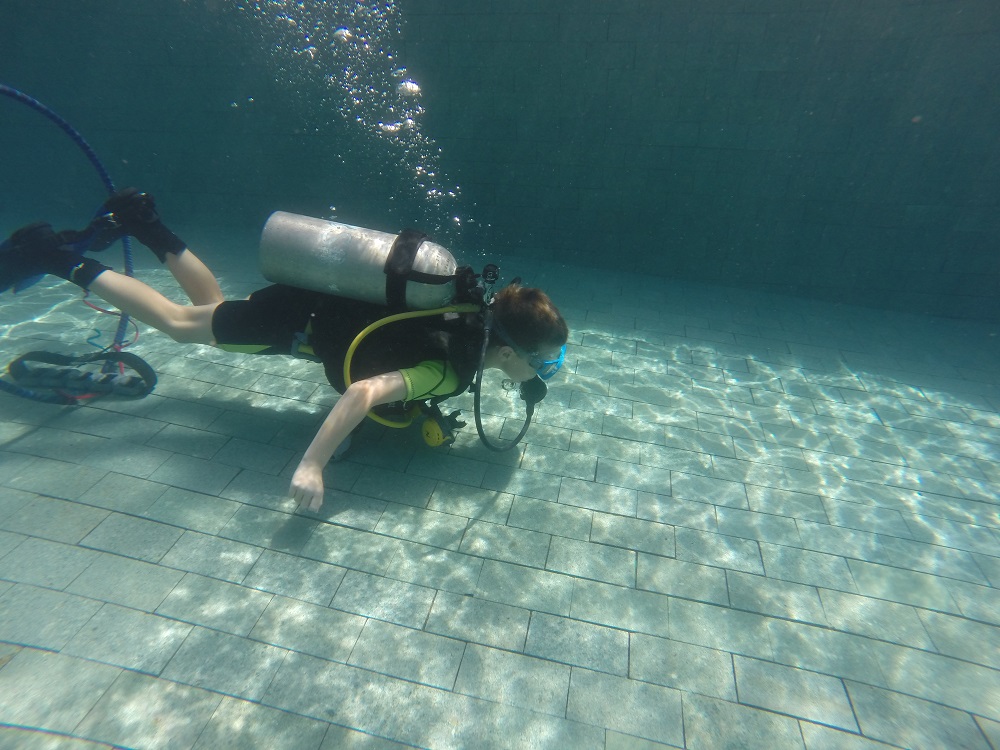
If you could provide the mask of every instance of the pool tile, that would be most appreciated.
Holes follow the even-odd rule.
[[[634,517],[637,510],[638,494],[636,490],[624,487],[575,479],[567,477],[563,479],[558,498],[559,503],[586,509]]]
[[[541,532],[546,532],[561,536],[584,540],[590,538],[594,514],[591,510],[569,506],[564,504],[520,496],[514,496],[507,522],[509,526]]]
[[[555,612],[551,614],[570,614],[573,618],[624,630],[637,631],[667,637],[669,632],[671,601],[669,597],[656,593],[591,581],[579,580],[573,586],[572,610],[568,613]]]
[[[904,570],[884,565],[878,565],[850,559],[848,563],[859,593],[863,595],[945,612],[959,613],[958,606],[950,594],[946,579],[927,574]]]
[[[635,587],[636,552],[591,542],[568,539],[563,537],[552,537],[546,564],[546,569],[564,573],[578,577],[592,579],[623,586]]]
[[[539,471],[530,471],[523,469],[516,469],[504,466],[491,466],[487,470],[482,483],[483,488],[505,492],[536,499],[553,501],[557,499],[560,488],[561,476]]]
[[[435,590],[356,571],[348,571],[331,604],[336,609],[386,621],[413,628],[420,628],[425,621],[434,598]]]
[[[942,654],[996,669],[1000,669],[1000,632],[995,627],[964,618],[946,615],[926,610],[918,610],[917,613],[936,649]]]
[[[457,550],[461,544],[469,522],[466,517],[448,512],[441,512],[392,503],[388,503],[374,530],[380,534],[452,550]]]
[[[736,702],[736,687],[734,676],[732,655],[726,652],[669,639],[635,633],[630,636],[628,660],[628,675],[634,679]]]
[[[412,478],[417,476],[468,485],[472,487],[480,487],[485,476],[488,466],[483,462],[448,453],[425,451],[419,451],[408,464],[406,468],[407,475]]]
[[[774,654],[768,626],[774,621],[767,617],[719,606],[684,600],[670,599],[670,625],[668,633],[650,633],[656,635],[668,636],[674,640],[724,651],[772,660]]]
[[[564,615],[569,614],[574,587],[572,578],[560,574],[500,561],[487,560],[484,564],[476,590],[476,596],[492,601],[517,607]]]
[[[386,571],[388,577],[427,587],[438,589],[442,593],[446,591],[464,595],[471,595],[475,590],[484,562],[481,557],[422,544],[412,543],[404,543],[399,545]]]
[[[519,651],[524,647],[531,612],[527,609],[490,601],[472,596],[439,591],[435,598],[424,627],[428,631],[453,638],[512,651]]]
[[[629,676],[629,635],[626,631],[593,624],[565,617],[558,617],[541,613],[533,613],[523,653],[557,662],[622,676]]]
[[[972,717],[968,713],[959,711],[896,692],[892,692],[855,682],[847,682],[846,686],[852,700],[862,732],[869,737],[896,745],[901,743],[911,747],[961,747],[988,750],[989,746]]]
[[[456,692],[520,708],[561,716],[565,715],[570,681],[570,667],[531,657],[476,645],[470,645],[465,649],[454,687]]]
[[[933,649],[933,643],[919,615],[919,611],[911,606],[874,598],[825,589],[818,589],[829,624],[838,630],[923,649]]]
[[[632,463],[617,461],[607,458],[599,458],[597,470],[594,478],[599,485],[609,485],[623,491],[618,494],[619,503],[627,491],[666,494],[671,494],[671,477],[675,472],[670,470]],[[590,506],[595,509],[627,515],[635,515],[634,503],[631,508],[602,505]]]
[[[147,509],[167,490],[167,486],[133,476],[112,472],[105,476],[80,497],[81,501],[90,505],[131,514],[140,514]]]
[[[12,533],[4,531],[0,531],[0,558],[6,555],[30,537],[24,535]]]
[[[529,445],[525,450],[520,469],[558,475],[584,481],[593,481],[597,470],[598,458],[583,454]]]
[[[115,745],[155,747],[173,745],[184,747],[193,745],[223,699],[219,694],[132,672],[122,672],[95,704],[84,720],[76,726],[75,731],[79,735]],[[136,721],[136,716],[143,716],[143,721]]]
[[[270,550],[264,550],[244,579],[240,583],[245,586],[325,606],[331,601],[346,572],[343,568]]]
[[[137,513],[143,517],[186,529],[212,534],[218,533],[240,507],[239,504],[216,497],[177,488],[154,485],[162,488],[161,494],[150,504]]]
[[[326,523],[317,526],[299,553],[304,557],[379,575],[385,573],[394,556],[403,544],[401,540],[362,532],[357,530]]]
[[[64,589],[71,583],[98,557],[99,553],[73,546],[36,538],[27,538],[0,559],[0,578],[47,588]]]
[[[709,503],[714,505],[745,509],[749,509],[747,489],[744,483],[675,471],[671,473],[671,496],[681,499]]]
[[[333,729],[328,724],[250,702],[226,696],[221,702],[195,743],[193,750],[236,750],[255,747],[293,747],[297,750],[320,750],[329,729]]]
[[[62,650],[64,654],[83,658],[153,675],[159,675],[192,630],[191,625],[112,604],[105,604]]]
[[[199,458],[177,454],[173,454],[149,476],[150,480],[180,488],[207,494],[218,495],[239,472],[238,468],[218,464]]]
[[[426,632],[370,619],[365,624],[351,652],[348,663],[380,673],[447,690],[452,689],[466,650],[465,642]]]
[[[219,497],[245,504],[291,512],[295,510],[296,505],[289,497],[290,476],[275,476],[244,469],[234,476],[228,484],[218,493]],[[322,512],[328,512],[325,505]],[[328,476],[325,481],[330,485]],[[328,466],[325,476],[330,470]]]
[[[98,553],[93,562],[66,588],[67,592],[148,612],[153,611],[173,589],[183,576],[182,572],[125,557],[106,553]]]
[[[841,556],[777,545],[762,543],[760,547],[764,563],[764,571],[768,577],[803,584],[857,593],[858,589],[852,574],[853,568],[848,566],[848,561]]]
[[[156,614],[238,635],[245,635],[249,633],[271,600],[272,595],[199,575],[187,573],[156,610]]]
[[[76,543],[88,535],[110,515],[107,511],[50,497],[35,496],[30,502],[12,513],[0,522],[0,527],[7,531],[40,537],[58,542]]]
[[[182,535],[182,530],[172,526],[117,513],[113,513],[108,516],[80,541],[80,545],[150,562],[157,562],[164,556]]]
[[[592,527],[589,538],[593,542],[610,545],[627,549],[646,552],[665,557],[675,557],[675,530],[672,525],[610,514],[594,513]]]
[[[963,710],[995,720],[1000,720],[1000,707],[996,700],[997,670],[946,656],[875,641],[874,651],[889,688],[893,690]]]
[[[474,488],[442,481],[438,483],[426,508],[433,510],[473,519],[496,523],[504,523],[508,517],[514,496],[508,492]]]
[[[262,548],[225,539],[186,530],[159,562],[163,566],[238,583],[242,581],[263,552]]]
[[[829,625],[818,591],[815,587],[732,571],[727,571],[730,601],[735,609],[746,610],[823,626]]]
[[[44,649],[59,650],[80,630],[101,607],[101,603],[90,599],[24,584],[17,584],[5,591],[0,597],[0,610],[7,613],[0,621],[0,640]]]
[[[740,656],[733,656],[739,699],[741,703],[795,716],[830,726],[856,732],[860,731],[844,686],[840,679],[817,673]]]
[[[676,531],[676,555],[678,559],[699,564],[716,566],[722,568],[763,575],[764,569],[761,559],[760,549],[756,541],[680,527]]]
[[[201,459],[212,459],[228,441],[228,437],[215,433],[175,424],[168,424],[160,432],[147,442],[149,446],[173,453]]]
[[[0,523],[9,516],[27,506],[39,496],[34,493],[0,486]]]
[[[805,750],[798,722],[789,717],[694,693],[685,693],[683,699],[685,736],[697,739],[698,747],[707,750],[721,750],[725,748],[764,747],[781,747],[790,750],[797,748]]]
[[[566,713],[567,718],[583,722],[595,723],[620,732],[679,746],[683,745],[684,737],[680,691],[573,667]]]
[[[0,710],[5,722],[26,727],[43,727],[55,732],[71,734],[99,701],[103,693],[111,686],[122,671],[115,667],[51,652],[23,649],[0,669]]]
[[[461,552],[494,560],[518,563],[534,567],[544,567],[549,551],[551,537],[547,534],[501,525],[477,521],[469,524],[461,543]]]
[[[403,503],[420,507],[427,507],[436,486],[435,479],[408,476],[400,473],[376,469],[369,467],[364,469],[351,488],[351,492],[389,502]]]
[[[665,495],[641,492],[638,497],[637,518],[671,525],[710,531],[718,531],[717,507],[707,503],[684,500]]]
[[[836,677],[861,681],[871,685],[886,686],[886,681],[877,658],[878,642],[863,637],[790,621],[772,619],[766,625],[773,653],[772,661]]]
[[[829,521],[825,507],[820,496],[812,494],[765,486],[749,485],[746,490],[750,509],[754,511],[825,523]]]
[[[250,638],[289,650],[308,654],[333,661],[346,662],[351,653],[366,622],[364,617],[294,599],[275,595],[249,634]]]
[[[237,508],[232,516],[218,533],[219,536],[261,548],[266,548],[293,554],[300,552],[314,532],[321,525],[315,520],[305,516],[286,513],[247,505]]]
[[[226,633],[194,626],[162,672],[162,678],[250,700],[260,700],[286,654],[285,650]]]
[[[726,507],[717,507],[718,529],[719,533],[726,535],[790,546],[802,546],[799,530],[794,519],[767,513],[761,513]]]
[[[212,459],[220,463],[266,474],[277,475],[287,466],[294,456],[292,451],[284,448],[259,442],[254,442],[236,437],[232,437],[219,450]]]
[[[720,568],[689,562],[640,553],[637,562],[637,588],[671,595],[725,605],[729,605],[729,597],[726,579],[726,572]]]

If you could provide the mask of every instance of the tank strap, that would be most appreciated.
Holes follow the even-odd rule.
[[[413,229],[405,229],[396,238],[386,259],[383,270],[386,275],[386,299],[390,310],[406,310],[406,285],[410,281],[426,284],[441,285],[446,284],[455,279],[456,275],[444,275],[430,274],[413,270],[413,265],[420,246],[428,235]]]

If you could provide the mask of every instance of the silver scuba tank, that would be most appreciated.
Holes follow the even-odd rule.
[[[268,281],[378,304],[404,306],[409,309],[428,309],[449,305],[455,293],[454,276],[457,264],[449,250],[414,233],[404,233],[397,237],[390,233],[279,211],[269,217],[262,231],[259,256],[261,273]],[[397,260],[397,248],[410,251],[412,262],[404,275],[389,273],[390,255]],[[396,294],[401,296],[405,285],[405,299],[391,299],[393,282],[397,284]]]

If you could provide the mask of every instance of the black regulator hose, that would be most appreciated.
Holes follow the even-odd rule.
[[[484,339],[474,389],[474,414],[477,431],[481,441],[488,449],[497,452],[504,452],[513,448],[520,442],[527,432],[530,426],[536,404],[544,398],[547,392],[547,385],[537,376],[531,380],[521,383],[519,391],[520,398],[525,402],[526,416],[524,423],[519,433],[511,442],[501,445],[494,444],[487,436],[483,427],[481,415],[481,396],[484,368],[492,324],[492,313],[487,311],[484,326]]]

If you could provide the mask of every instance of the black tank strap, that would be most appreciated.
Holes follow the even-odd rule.
[[[388,255],[383,269],[386,276],[386,299],[390,310],[406,310],[406,284],[410,281],[426,284],[441,285],[446,284],[455,279],[455,275],[440,275],[414,271],[413,265],[420,246],[429,236],[416,230],[405,229],[395,239]]]

